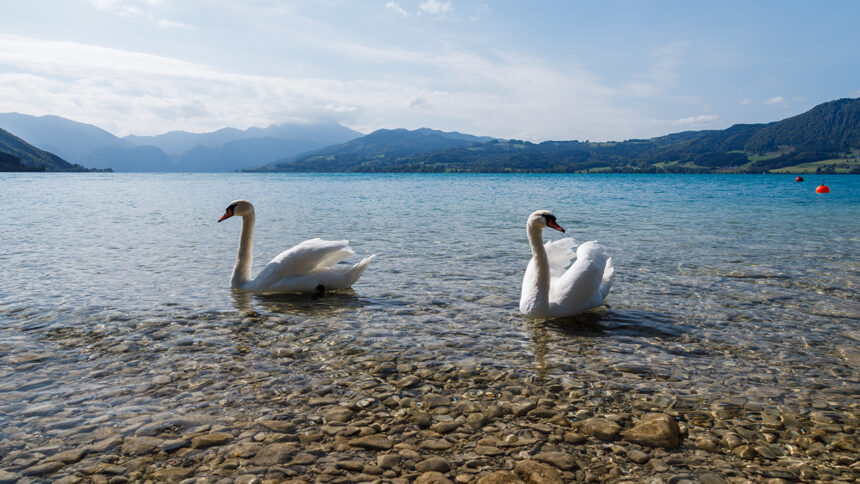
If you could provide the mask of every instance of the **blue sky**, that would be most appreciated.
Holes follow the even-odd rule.
[[[100,126],[115,134],[159,134],[170,130],[207,131],[227,126],[242,128],[292,121],[334,120],[365,133],[381,128],[430,128],[536,141],[549,139],[614,140],[651,137],[690,129],[722,129],[736,123],[767,122],[798,114],[820,103],[844,97],[860,97],[860,2],[753,1],[538,1],[386,0],[374,1],[70,0],[0,1],[0,112],[54,114]]]

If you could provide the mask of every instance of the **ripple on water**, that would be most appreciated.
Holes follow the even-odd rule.
[[[188,415],[217,410],[259,416],[274,407],[284,408],[284,396],[313,390],[377,406],[361,392],[383,375],[408,386],[435,372],[481,376],[483,388],[461,388],[461,393],[486,398],[519,381],[561,382],[591,392],[596,382],[610,386],[592,395],[609,399],[612,392],[632,391],[658,399],[691,399],[709,405],[791,405],[808,411],[816,400],[840,409],[852,404],[858,384],[856,338],[846,340],[860,318],[856,268],[845,264],[858,254],[858,240],[840,234],[860,232],[856,181],[852,199],[831,198],[827,213],[846,222],[837,229],[803,230],[822,216],[820,204],[804,204],[787,191],[768,201],[721,191],[720,178],[687,178],[692,190],[715,196],[710,202],[674,190],[672,178],[648,178],[646,187],[626,178],[553,177],[557,192],[544,190],[541,177],[462,177],[444,178],[355,176],[354,183],[322,177],[242,177],[260,210],[256,252],[264,261],[292,243],[317,235],[334,239],[348,233],[358,254],[381,254],[353,291],[322,297],[237,294],[226,289],[238,231],[201,216],[234,199],[235,179],[227,176],[134,178],[117,175],[133,204],[116,204],[110,179],[80,176],[58,191],[55,178],[38,179],[10,195],[47,204],[11,222],[17,249],[0,256],[0,436],[27,433],[40,442],[78,424],[106,422],[144,435],[156,415]],[[606,309],[563,320],[532,322],[517,315],[519,284],[529,254],[522,224],[536,200],[555,211],[561,220],[575,219],[570,232],[579,240],[601,239],[615,258],[618,274]],[[174,218],[155,224],[137,224],[166,198],[183,205]],[[308,203],[331,216],[326,227],[305,227],[298,222]],[[52,226],[40,219],[67,196],[75,199],[75,210]],[[772,179],[743,176],[732,180],[753,188]],[[48,284],[39,274],[58,265]],[[69,259],[68,246],[80,246],[79,257]],[[96,226],[85,232],[77,229],[85,219]],[[323,200],[313,195],[325,187],[331,196]],[[283,216],[281,207],[292,207],[297,216]],[[744,220],[761,220],[753,228]]]

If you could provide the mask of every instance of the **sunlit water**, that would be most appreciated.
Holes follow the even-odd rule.
[[[486,175],[92,174],[0,174],[0,435],[45,432],[87,422],[133,418],[150,412],[218,411],[241,405],[244,412],[263,414],[273,403],[267,398],[297,386],[335,381],[341,373],[361,373],[377,360],[483,369],[530,379],[603,381],[620,390],[711,402],[728,399],[805,408],[847,408],[858,394],[857,343],[860,318],[860,176],[829,177],[830,195],[815,195],[816,176],[797,184],[791,176]],[[566,321],[532,322],[517,314],[521,278],[530,255],[524,227],[529,212],[548,207],[577,242],[598,239],[613,256],[617,270],[608,308]],[[257,213],[254,274],[277,253],[307,238],[350,239],[358,258],[379,254],[351,293],[321,298],[242,296],[229,290],[241,220],[216,223],[229,201],[239,198],[253,200]]]

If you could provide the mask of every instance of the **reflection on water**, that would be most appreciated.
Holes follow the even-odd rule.
[[[39,431],[44,438],[75,422],[206,410],[262,415],[284,395],[396,366],[478,368],[503,378],[608,381],[618,390],[713,401],[728,398],[806,408],[823,401],[833,409],[850,405],[859,389],[855,352],[860,303],[856,254],[860,251],[860,177],[838,177],[829,198],[816,198],[783,177],[300,175],[90,175],[68,176],[0,174],[0,201],[33,208],[3,222],[0,278],[0,436]],[[523,224],[535,208],[552,208],[561,221],[576,220],[569,233],[579,241],[598,239],[609,249],[618,270],[607,308],[558,321],[528,321],[517,313],[521,277],[530,256]],[[260,295],[231,291],[228,283],[239,232],[215,224],[225,202],[241,197],[253,199],[258,214],[257,268],[287,247],[311,237],[348,238],[357,252],[380,254],[351,292],[311,296]],[[327,226],[307,226],[307,213],[327,212]],[[169,199],[173,212],[155,220],[150,212]]]

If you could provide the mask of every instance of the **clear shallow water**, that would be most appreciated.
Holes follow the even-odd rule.
[[[501,378],[598,381],[607,389],[712,403],[722,401],[785,406],[801,413],[814,410],[856,411],[860,309],[860,176],[829,177],[830,195],[815,195],[816,176],[797,184],[791,176],[491,175],[91,174],[0,174],[0,203],[5,211],[0,236],[0,435],[44,439],[81,422],[129,420],[164,413],[240,411],[254,417],[280,404],[274,398],[297,388],[329,384],[341,377],[376,371],[381,360],[423,368],[479,368]],[[607,309],[566,321],[530,322],[517,313],[521,277],[530,256],[524,228],[527,215],[537,208],[550,208],[576,241],[599,239],[613,256],[618,271]],[[358,258],[379,254],[352,293],[314,298],[236,295],[228,287],[238,239],[239,219],[216,223],[229,201],[238,198],[253,200],[258,213],[254,273],[279,252],[309,237],[350,238]]]

